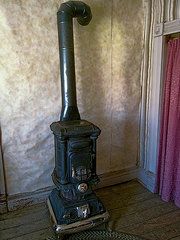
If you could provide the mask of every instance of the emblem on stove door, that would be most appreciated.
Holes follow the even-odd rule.
[[[88,167],[86,166],[77,166],[79,167],[74,168],[76,167],[72,167],[72,178],[74,178],[78,180],[79,181],[84,181],[89,179],[91,175],[91,170],[86,168]]]

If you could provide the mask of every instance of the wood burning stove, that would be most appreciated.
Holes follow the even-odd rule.
[[[60,119],[60,121],[52,123],[50,127],[54,135],[55,149],[55,167],[52,176],[53,181],[56,187],[51,193],[48,200],[48,205],[52,219],[53,219],[56,233],[61,234],[70,233],[93,227],[107,221],[109,215],[106,211],[102,203],[93,192],[92,187],[94,184],[98,183],[99,179],[96,173],[96,141],[100,133],[100,129],[93,124],[85,120],[81,120],[77,105],[76,94],[75,74],[74,55],[73,28],[73,18],[77,17],[78,24],[87,25],[90,21],[92,17],[90,7],[85,4],[85,3],[77,1],[70,1],[62,4],[57,14],[59,40],[61,79],[62,101],[62,109]]]

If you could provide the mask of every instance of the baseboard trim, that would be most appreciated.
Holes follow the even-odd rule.
[[[27,206],[30,206],[36,204],[43,203],[47,198],[50,193],[54,187],[55,186],[51,186],[31,192],[23,193],[12,195],[7,197],[8,209],[8,211],[13,211],[19,209],[21,209]]]
[[[155,176],[156,178],[155,174],[149,171],[145,171],[144,169],[140,168],[139,167],[138,174],[138,181],[143,185],[150,191],[153,193],[155,192]]]
[[[118,171],[114,171],[112,172],[106,173],[99,175],[100,179],[100,183],[96,186],[96,189],[109,186],[118,184],[124,182],[129,181],[133,179],[136,179],[138,175],[138,169],[135,165],[135,167],[124,169]]]
[[[0,195],[0,214],[6,213],[8,209],[7,210],[7,205],[6,196],[4,195]]]
[[[12,211],[36,204],[45,202],[46,201],[48,196],[54,187],[55,186],[49,186],[49,187],[38,190],[33,192],[27,193],[18,194],[10,196],[9,195],[7,199],[8,207],[8,211]],[[137,166],[132,168],[125,169],[118,171],[117,171],[101,174],[99,176],[101,181],[100,182],[95,188],[96,189],[113,185],[128,181],[137,178],[138,174],[138,170]]]

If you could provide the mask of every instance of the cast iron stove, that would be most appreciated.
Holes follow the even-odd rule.
[[[62,103],[62,108],[60,121],[52,123],[50,127],[54,135],[55,149],[55,167],[52,176],[53,181],[56,187],[51,193],[48,200],[48,205],[56,233],[63,234],[75,232],[93,227],[107,221],[109,216],[104,206],[92,190],[92,186],[98,183],[99,179],[96,173],[96,141],[101,131],[97,126],[85,120],[81,120],[77,106],[75,76],[74,53],[73,30],[73,18],[76,17],[80,25],[87,25],[90,21],[92,17],[90,7],[85,4],[85,3],[77,1],[70,1],[62,4],[57,14],[59,39],[61,79]]]

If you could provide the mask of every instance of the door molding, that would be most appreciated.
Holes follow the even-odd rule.
[[[170,34],[180,32],[180,19],[176,19],[175,12],[175,1],[168,0],[168,4],[163,4],[166,3],[162,0],[155,0],[151,7],[150,20],[152,26],[149,30],[145,27],[144,31],[144,35],[150,36],[149,43],[147,46],[145,43],[145,51],[149,50],[148,60],[146,55],[145,57],[144,55],[143,62],[148,62],[149,66],[143,71],[146,71],[146,77],[141,77],[142,81],[142,86],[147,86],[142,89],[142,101],[141,114],[140,139],[140,160],[139,179],[150,191],[154,192],[157,164],[159,144],[159,139],[162,98],[163,88],[164,70],[164,66],[166,51],[166,37]],[[165,19],[170,20],[165,23]]]

